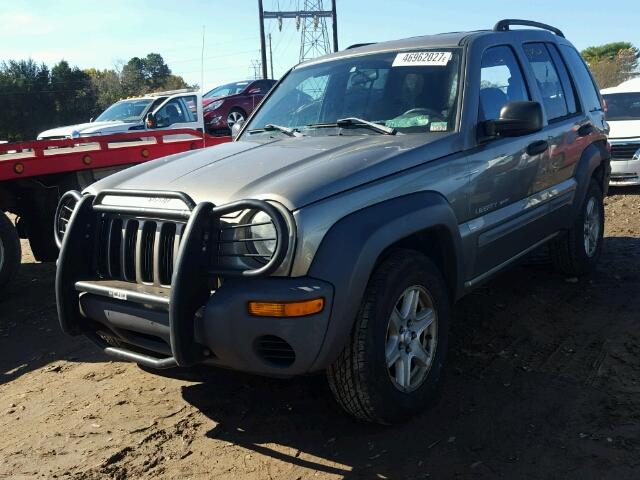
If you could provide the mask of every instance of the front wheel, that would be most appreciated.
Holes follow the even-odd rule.
[[[330,387],[339,404],[349,413],[360,420],[384,424],[400,423],[426,408],[438,393],[442,367],[447,348],[450,313],[450,306],[445,283],[437,267],[426,257],[418,252],[407,250],[397,250],[389,255],[376,269],[371,277],[359,310],[351,337],[342,353],[327,372]]]
[[[572,228],[555,239],[550,244],[550,254],[555,267],[564,274],[576,276],[591,273],[595,268],[602,251],[605,218],[604,211],[603,192],[595,179],[591,179],[587,194]]]
[[[229,129],[230,129],[234,126],[233,125],[239,122],[244,122],[246,119],[246,115],[242,110],[235,108],[229,112],[229,113],[227,117],[227,124]]]
[[[5,285],[9,282],[18,270],[21,260],[21,246],[17,231],[12,223],[4,213],[0,212],[0,295],[3,293]]]

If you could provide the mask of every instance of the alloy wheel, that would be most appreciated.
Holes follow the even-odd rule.
[[[591,258],[596,252],[598,245],[600,228],[601,226],[600,210],[597,206],[596,199],[592,196],[588,201],[585,209],[584,226],[584,246],[586,255]]]
[[[230,112],[227,118],[227,123],[229,128],[232,128],[234,124],[245,119],[241,112],[233,111],[231,112]]]
[[[415,285],[406,289],[399,298],[389,319],[386,338],[386,349],[385,354],[388,373],[395,387],[402,392],[410,392],[420,387],[427,377],[432,365],[437,346],[437,317],[432,298],[424,287]]]

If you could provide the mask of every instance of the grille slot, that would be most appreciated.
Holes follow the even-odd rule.
[[[97,265],[102,278],[160,286],[170,286],[179,247],[184,224],[176,222],[156,220],[125,218],[119,215],[104,215],[101,219],[97,251]]]
[[[158,257],[159,261],[158,272],[158,279],[160,284],[165,285],[170,285],[173,272],[174,260],[174,249],[176,242],[176,233],[177,229],[175,224],[171,223],[163,223],[160,228],[159,242]]]
[[[635,143],[612,144],[611,147],[612,160],[628,160],[632,159],[634,155],[640,148],[640,141]]]
[[[283,367],[287,367],[294,363],[296,356],[294,351],[290,344],[280,337],[272,335],[266,335],[258,338],[256,345],[256,352],[265,360],[277,366]]]

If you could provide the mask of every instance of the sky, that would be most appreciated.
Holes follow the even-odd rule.
[[[142,57],[151,52],[160,53],[174,73],[183,76],[189,84],[203,84],[205,91],[227,82],[253,78],[252,64],[260,59],[258,0],[207,0],[112,0],[106,1],[84,0],[0,0],[0,61],[29,58],[52,65],[63,59],[81,68],[112,68],[135,56]],[[548,23],[560,28],[578,49],[614,41],[629,41],[640,48],[640,0],[587,0],[493,1],[461,0],[446,2],[427,0],[337,0],[339,45],[341,49],[355,43],[374,42],[442,32],[491,28],[500,18],[524,18]],[[281,32],[276,21],[266,21],[266,33],[271,33],[276,79],[298,62],[301,38],[294,21],[284,19]],[[293,9],[304,4],[304,0],[264,0],[264,10]],[[204,73],[201,67],[204,28]],[[324,0],[326,10],[330,8],[330,0]],[[330,39],[332,26],[328,23]]]

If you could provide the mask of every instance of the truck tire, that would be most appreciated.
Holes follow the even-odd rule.
[[[21,262],[21,246],[17,231],[13,224],[4,213],[0,212],[0,296],[4,293],[6,284],[11,280],[17,271]]]
[[[578,276],[589,274],[594,270],[602,251],[605,217],[604,212],[603,193],[596,179],[591,179],[587,193],[574,224],[569,230],[550,242],[549,251],[554,266],[561,272],[567,275]]]
[[[369,281],[349,341],[337,359],[327,370],[329,385],[338,403],[350,414],[360,420],[383,424],[392,424],[404,421],[423,410],[437,398],[443,364],[446,355],[450,317],[450,304],[444,279],[432,261],[420,253],[412,250],[395,250],[376,268]]]

